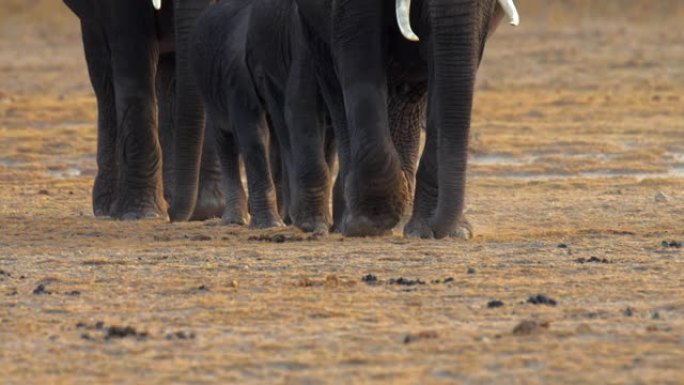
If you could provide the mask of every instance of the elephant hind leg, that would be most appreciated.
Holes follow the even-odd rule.
[[[233,130],[236,134],[239,147],[244,163],[247,176],[249,197],[248,195],[249,210],[251,216],[250,228],[266,228],[284,226],[278,211],[276,193],[268,157],[268,129],[264,112],[244,107],[244,95],[235,95],[235,100],[230,101],[232,106],[243,106],[242,108],[235,108],[231,116],[231,122],[233,126]]]
[[[212,218],[221,217],[225,209],[224,198],[224,192],[221,183],[221,173],[216,144],[214,135],[205,134],[204,142],[201,161],[199,185],[198,196],[194,211],[190,219],[194,221],[200,221]],[[208,124],[205,131],[209,131],[211,129]]]
[[[249,218],[247,203],[247,196],[243,186],[237,138],[229,129],[219,124],[217,118],[210,113],[207,120],[206,137],[215,138],[215,141],[207,140],[205,145],[209,146],[214,145],[218,153],[221,166],[223,189],[225,202],[222,217],[222,223],[229,225],[247,225]]]
[[[86,59],[90,78],[97,100],[98,117],[97,122],[97,162],[98,170],[92,193],[93,212],[96,217],[106,217],[111,215],[112,208],[116,200],[119,168],[116,157],[117,131],[117,123],[112,66],[108,43],[104,32],[101,27],[83,21],[81,27]]]

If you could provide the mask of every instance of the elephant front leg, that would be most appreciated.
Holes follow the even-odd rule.
[[[237,142],[233,132],[218,124],[218,118],[209,113],[207,121],[206,134],[205,138],[209,138],[204,145],[209,146],[215,146],[218,153],[221,164],[222,179],[225,198],[224,211],[222,215],[222,224],[245,225],[249,222],[249,217],[247,203],[247,197],[243,186],[239,156],[239,151]]]
[[[286,124],[291,146],[288,173],[290,180],[290,206],[289,211],[294,225],[306,232],[312,232],[326,235],[332,222],[330,208],[331,186],[326,151],[326,131],[325,116],[318,90],[314,68],[310,61],[300,52],[292,63],[286,94],[285,112]]]
[[[117,130],[116,156],[119,167],[118,196],[111,213],[113,218],[131,220],[165,215],[166,205],[163,196],[161,150],[157,135],[157,114],[155,88],[155,79],[158,56],[158,49],[153,24],[143,13],[133,15],[114,15],[114,19],[121,21],[133,17],[132,23],[137,26],[147,26],[140,29],[132,28],[124,30],[117,29],[110,31],[114,81],[114,91],[116,98]]]
[[[369,236],[387,234],[399,222],[409,199],[408,182],[401,168],[401,162],[390,137],[388,117],[387,86],[382,25],[384,2],[372,1],[356,1],[338,9],[333,20],[333,49],[343,94],[348,126],[350,155],[350,163],[345,174],[345,196],[347,207],[342,227],[343,233],[349,236]]]
[[[199,188],[197,200],[191,220],[200,221],[212,218],[221,217],[225,207],[224,202],[224,192],[221,183],[221,173],[219,160],[215,141],[211,135],[205,134],[200,170]],[[209,128],[207,125],[206,132]]]
[[[110,215],[117,196],[117,191],[119,167],[116,160],[117,124],[114,85],[111,60],[104,31],[100,27],[87,23],[82,23],[82,34],[86,59],[90,78],[97,100],[98,117],[97,122],[97,161],[98,171],[94,183],[92,195],[93,212],[96,217],[106,217]]]

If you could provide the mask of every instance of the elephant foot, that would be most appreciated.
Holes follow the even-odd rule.
[[[390,234],[393,227],[396,225],[397,221],[395,217],[375,217],[371,218],[363,215],[347,215],[342,226],[342,234],[349,237],[358,237],[381,236]]]
[[[96,217],[101,218],[108,217],[111,215],[116,197],[114,186],[117,186],[114,182],[106,180],[99,175],[95,180],[92,193],[93,207],[93,212]]]
[[[131,193],[123,194],[115,204],[110,214],[112,218],[122,220],[137,220],[162,217],[166,217],[166,204],[162,197],[161,191],[157,194],[153,194]]]
[[[378,236],[388,234],[399,222],[409,201],[409,192],[408,183],[403,173],[399,171],[396,178],[379,181],[371,180],[360,190],[360,194],[351,197],[347,202],[352,202],[349,211],[342,220],[342,231],[345,236]],[[360,185],[348,181],[347,188]]]
[[[413,217],[407,224],[404,229],[404,236],[408,238],[433,239],[439,239],[447,237],[458,239],[467,240],[473,238],[473,227],[467,219],[463,218],[452,228],[447,230],[438,230],[429,224],[429,221],[423,218],[417,218]]]
[[[304,232],[311,233],[318,235],[327,235],[329,231],[329,227],[328,222],[325,217],[312,217],[295,221],[294,225]]]
[[[268,214],[266,215],[253,215],[250,222],[250,228],[255,229],[265,229],[279,227],[284,227],[285,225],[281,219],[276,215]]]
[[[214,182],[206,182],[201,185],[194,211],[190,219],[192,221],[202,221],[213,218],[222,217],[225,207],[223,190],[222,190],[220,181],[216,181]]]
[[[242,226],[246,225],[249,221],[249,215],[247,211],[246,207],[235,206],[229,207],[227,205],[221,217],[221,224],[226,225],[235,225]]]

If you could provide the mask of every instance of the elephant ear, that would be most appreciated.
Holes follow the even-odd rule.
[[[161,0],[152,0],[152,4],[155,9],[157,11],[161,9]]]

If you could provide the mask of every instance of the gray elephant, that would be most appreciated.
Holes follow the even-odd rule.
[[[281,183],[280,205],[282,217],[304,231],[326,233],[331,223],[330,202],[334,142],[327,113],[317,87],[316,77],[302,38],[294,0],[225,0],[208,9],[201,17],[193,36],[194,72],[207,107],[210,124],[219,144],[218,148],[222,161],[227,201],[224,223],[243,223],[245,216],[245,195],[240,182],[240,170],[238,166],[238,154],[242,155],[247,173],[249,192],[249,209],[252,227],[268,227],[281,225],[276,208],[274,175],[280,175]],[[281,160],[269,168],[268,149]],[[268,135],[274,145],[268,146]]]
[[[394,227],[411,200],[410,166],[415,163],[418,152],[415,140],[416,125],[409,132],[407,148],[399,149],[395,146],[402,139],[393,136],[390,127],[404,122],[394,122],[389,111],[396,107],[405,112],[399,116],[414,116],[426,106],[426,143],[417,173],[415,195],[411,218],[404,230],[405,235],[424,238],[470,237],[472,229],[463,215],[468,138],[476,72],[487,40],[506,13],[512,24],[517,24],[517,13],[512,1],[482,0],[411,0],[297,0],[323,91],[336,127],[346,127],[337,134],[340,139],[340,160],[346,205],[342,228],[344,234],[361,236],[381,234]],[[410,28],[416,26],[417,36]]]
[[[96,216],[108,216],[119,219],[136,219],[166,215],[165,194],[171,203],[169,214],[172,220],[201,219],[220,215],[224,208],[217,157],[210,147],[201,158],[204,126],[204,109],[189,69],[188,36],[198,16],[209,5],[210,0],[166,0],[162,5],[160,1],[124,0],[64,0],[65,4],[80,18],[86,59],[92,85],[96,95],[98,107],[97,175],[93,190],[93,208]],[[166,160],[162,167],[162,151]],[[200,178],[203,188],[198,192]]]

